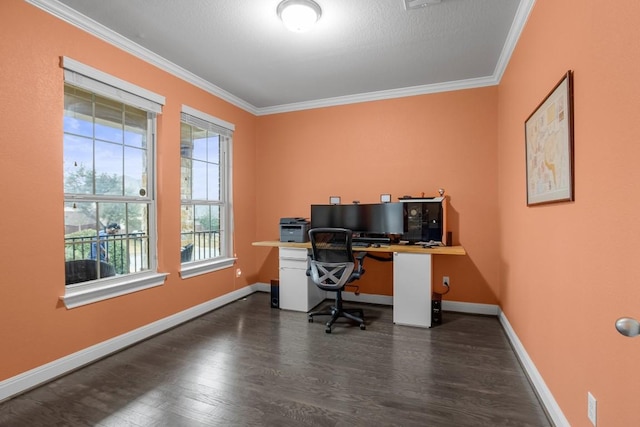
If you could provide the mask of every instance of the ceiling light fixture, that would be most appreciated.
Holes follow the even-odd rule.
[[[404,0],[405,10],[409,10],[422,8],[426,7],[430,5],[436,4],[441,2],[441,0]]]
[[[280,18],[287,29],[294,32],[305,32],[311,29],[316,22],[320,19],[322,12],[320,6],[312,0],[284,0],[277,6],[277,13]]]

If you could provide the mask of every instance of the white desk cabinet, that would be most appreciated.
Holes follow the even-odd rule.
[[[431,327],[431,310],[432,288],[431,284],[432,262],[430,254],[407,253],[394,252],[393,257],[393,320],[394,324],[424,327]]]
[[[308,249],[302,248],[295,248],[281,247],[279,250],[279,287],[280,285],[279,299],[280,309],[308,312],[326,298],[326,292],[318,288],[306,274],[308,266]]]
[[[462,246],[449,246],[425,248],[419,245],[405,245],[393,244],[386,247],[357,248],[358,252],[362,250],[376,254],[393,253],[393,322],[397,324],[422,327],[431,327],[432,273],[432,260],[434,255],[452,255],[463,256],[467,254]],[[273,241],[253,242],[253,246],[272,247],[279,247],[280,274],[280,307],[284,309],[308,312],[326,298],[326,292],[320,290],[306,275],[308,250],[311,246],[310,242],[300,243]]]

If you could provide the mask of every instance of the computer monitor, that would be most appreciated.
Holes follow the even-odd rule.
[[[311,205],[311,228],[330,227],[349,228],[355,233],[364,234],[399,235],[403,234],[404,221],[403,220],[403,207],[402,203],[384,203],[380,204],[325,205]]]
[[[364,232],[366,228],[365,218],[361,214],[360,206],[356,204],[351,205],[311,205],[311,228],[348,228],[355,232]]]
[[[367,233],[375,234],[394,235],[402,235],[404,230],[403,209],[403,203],[382,203],[378,204],[363,205],[364,210],[363,214],[367,220]]]

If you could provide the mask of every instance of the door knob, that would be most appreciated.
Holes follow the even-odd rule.
[[[640,334],[640,322],[632,318],[624,317],[617,320],[615,324],[617,331],[621,334],[628,337],[634,337]]]

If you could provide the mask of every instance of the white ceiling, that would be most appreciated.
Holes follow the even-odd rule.
[[[277,0],[26,0],[31,3],[199,86],[255,114],[269,113],[497,84],[500,78],[535,0],[447,0],[414,10],[405,10],[404,0],[315,0],[322,7],[322,17],[315,27],[308,33],[293,33],[286,30],[276,15]]]

